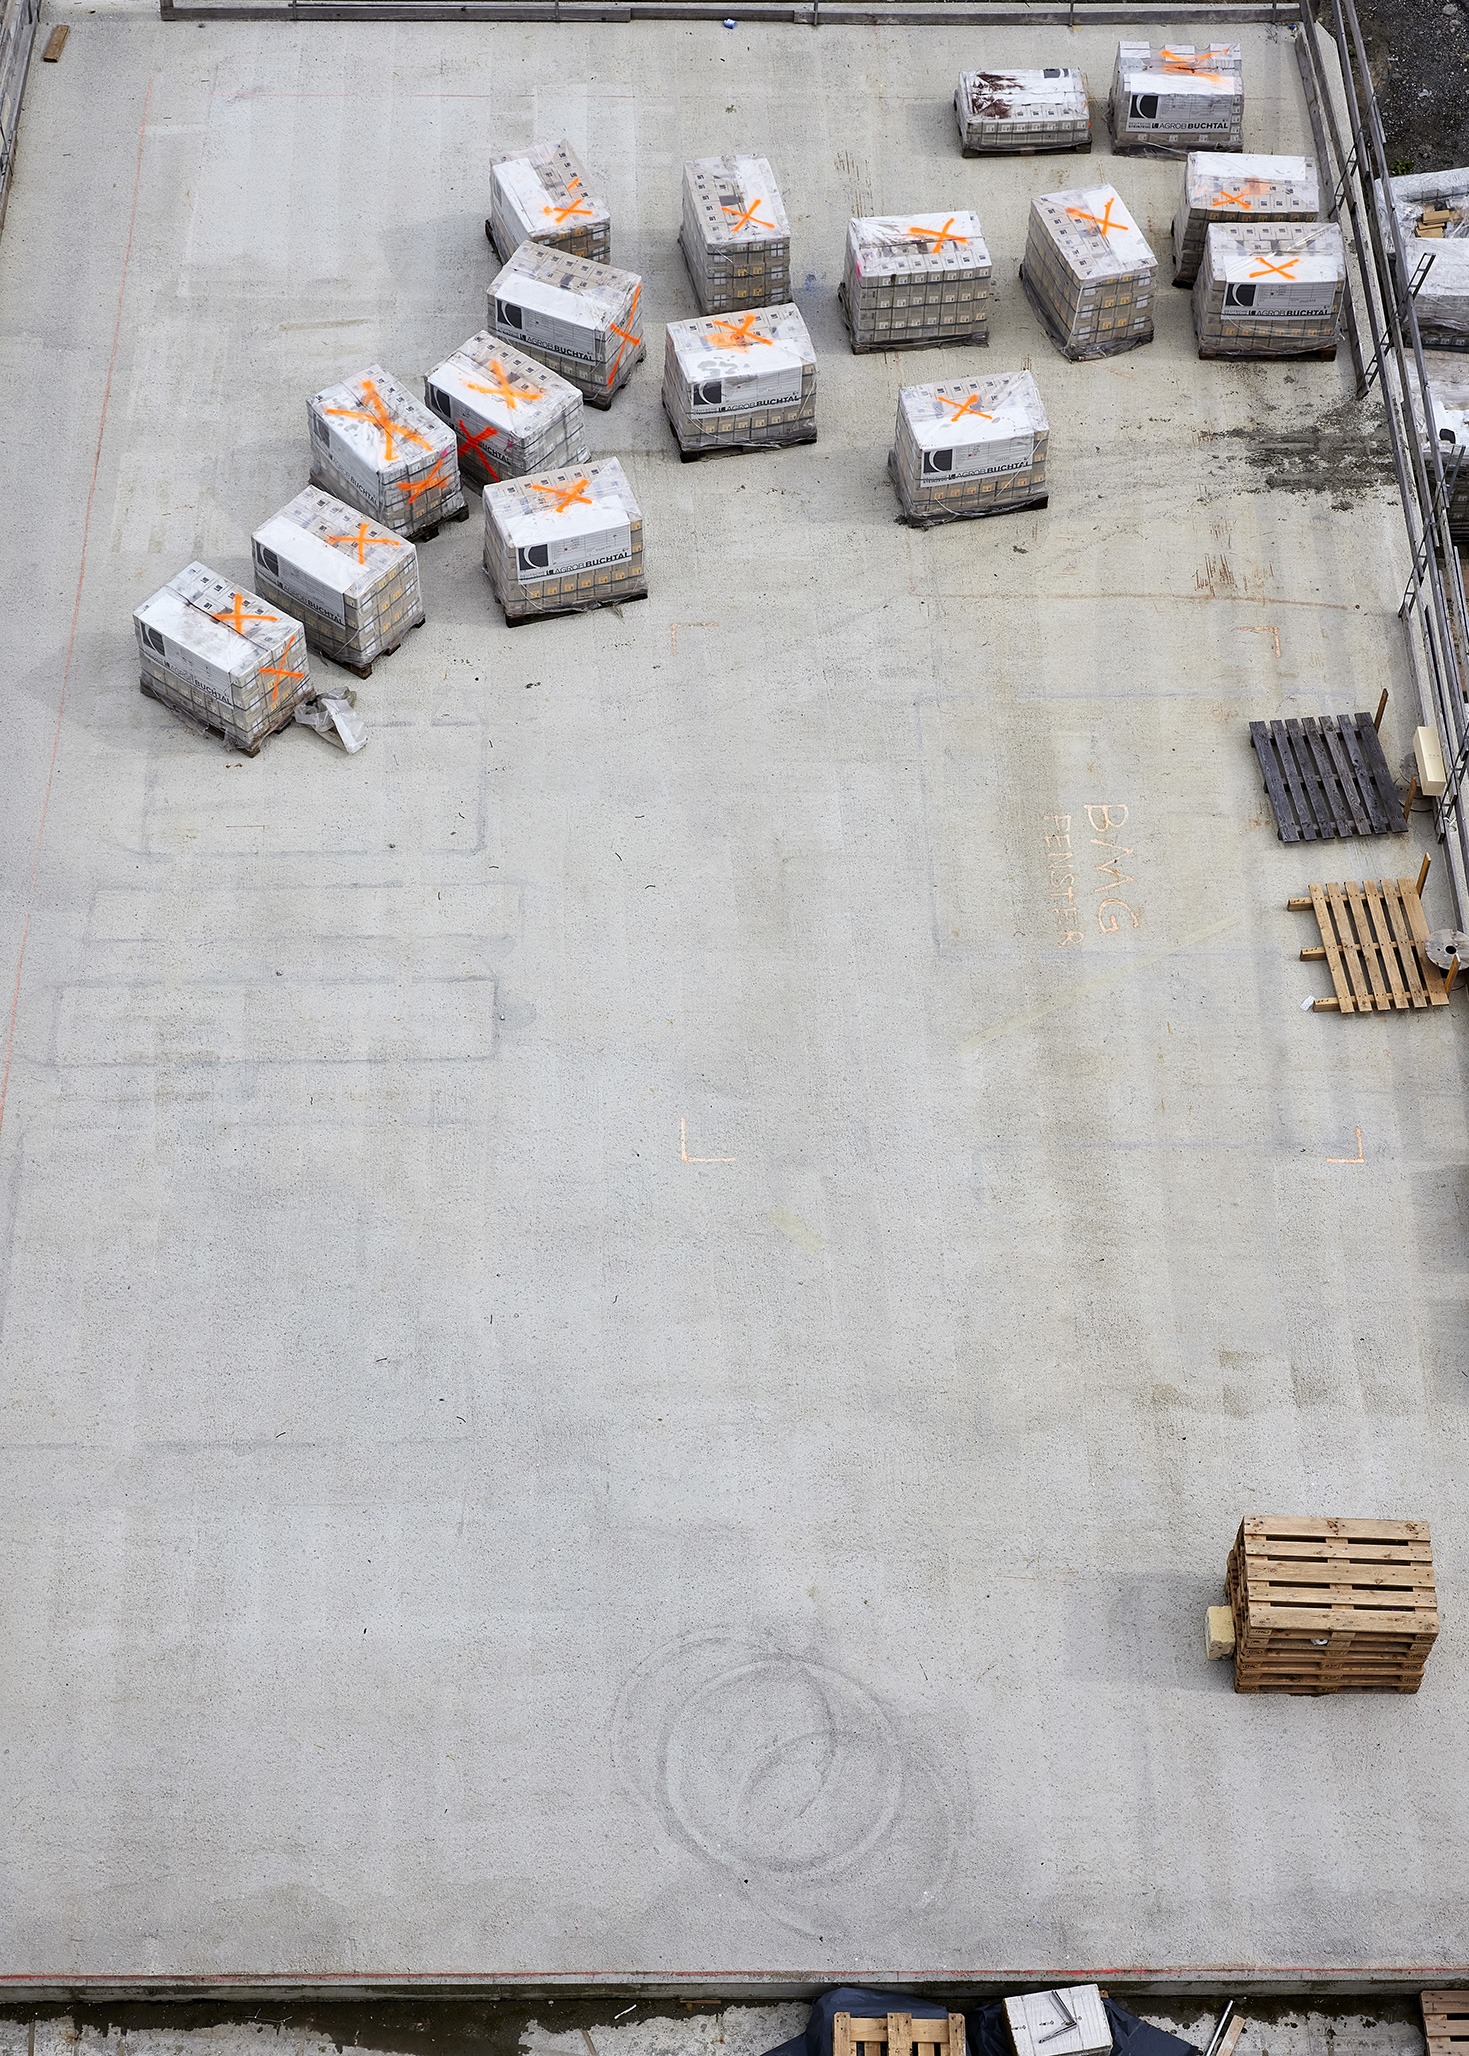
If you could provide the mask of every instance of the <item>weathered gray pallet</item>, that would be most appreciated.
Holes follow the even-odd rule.
[[[1372,715],[1362,712],[1349,716],[1250,722],[1250,733],[1275,816],[1279,839],[1290,842],[1408,832],[1402,798],[1388,768]]]

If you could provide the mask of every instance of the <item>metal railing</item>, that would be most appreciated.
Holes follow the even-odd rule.
[[[1410,265],[1391,201],[1385,139],[1354,0],[1323,0],[1340,71],[1340,88],[1334,92],[1322,46],[1322,31],[1307,0],[1297,32],[1297,52],[1320,159],[1331,168],[1333,219],[1345,208],[1355,253],[1361,322],[1353,305],[1348,330],[1360,398],[1378,384],[1409,545],[1409,574],[1400,612],[1424,724],[1437,731],[1447,771],[1446,790],[1435,803],[1436,829],[1444,847],[1458,927],[1469,927],[1469,822],[1466,812],[1469,742],[1464,663],[1469,654],[1469,621],[1459,559],[1448,521],[1452,485],[1435,435],[1414,294],[1417,275]],[[1345,115],[1348,144],[1337,111]]]
[[[0,21],[0,224],[2,228],[10,191],[24,91],[40,12],[40,0],[7,0]]]

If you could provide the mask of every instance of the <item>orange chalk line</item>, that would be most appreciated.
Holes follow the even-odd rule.
[[[37,828],[32,867],[18,953],[3,1067],[0,1071],[0,1129],[3,1123],[23,969],[27,948],[30,918],[34,905],[42,846],[62,728],[67,686],[72,662],[84,581],[92,513],[120,335],[124,295],[134,234],[147,123],[153,79],[150,75],[141,114],[134,184],[119,286],[115,324],[102,402],[97,439],[83,525],[80,562],[72,620],[62,674],[53,737]]]

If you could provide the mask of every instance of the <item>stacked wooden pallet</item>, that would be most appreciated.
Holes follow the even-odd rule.
[[[1469,2056],[1469,1991],[1426,1991],[1420,1994],[1428,2056]]]
[[[1349,1689],[1415,1693],[1439,1628],[1429,1530],[1425,1522],[1253,1516],[1243,1521],[1228,1560],[1227,1593],[1235,1630],[1235,1691],[1317,1695]]]

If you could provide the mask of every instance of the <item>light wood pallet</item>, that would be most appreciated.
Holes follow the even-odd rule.
[[[1448,988],[1444,975],[1426,954],[1428,932],[1419,895],[1427,862],[1416,883],[1410,878],[1311,885],[1308,895],[1288,899],[1288,910],[1315,912],[1322,944],[1300,950],[1302,960],[1326,961],[1333,979],[1334,997],[1314,1000],[1314,1010],[1353,1013],[1430,1008],[1448,1004]]]
[[[1469,1991],[1426,1991],[1420,1994],[1428,2056],[1469,2056]]]
[[[1235,1691],[1311,1694],[1348,1690],[1416,1691],[1439,1627],[1429,1526],[1425,1523],[1339,1520],[1333,1518],[1251,1517],[1243,1521],[1229,1558],[1226,1585],[1236,1638]]]
[[[965,2024],[963,2014],[949,2014],[946,2018],[928,2019],[899,2014],[868,2018],[838,2012],[832,2019],[832,2056],[856,2056],[860,2048],[869,2056],[879,2056],[884,2049],[888,2056],[956,2056],[965,2056]]]

